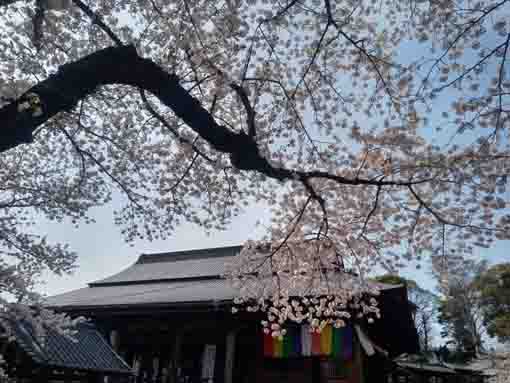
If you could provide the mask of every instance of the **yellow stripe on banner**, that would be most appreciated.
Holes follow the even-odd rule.
[[[326,325],[328,326],[325,326],[321,333],[321,354],[326,356],[330,356],[332,352],[333,333],[332,326],[330,325]]]
[[[283,337],[281,340],[279,337],[275,337],[274,339],[273,337],[273,356],[277,358],[281,358],[283,355]]]

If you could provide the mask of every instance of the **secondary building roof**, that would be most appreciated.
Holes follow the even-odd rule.
[[[18,321],[7,324],[14,333],[17,345],[21,348],[34,363],[42,366],[54,368],[61,368],[70,370],[89,371],[111,374],[132,374],[132,370],[110,347],[95,327],[87,323],[77,325],[75,334],[70,338],[59,333],[55,329],[47,328],[44,335],[44,342],[36,336],[36,332],[27,321]]]

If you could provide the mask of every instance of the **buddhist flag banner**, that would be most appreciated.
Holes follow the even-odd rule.
[[[353,334],[352,327],[348,326],[340,328],[336,328],[330,325],[326,326],[320,333],[312,332],[307,324],[299,327],[293,326],[288,328],[285,336],[273,338],[270,334],[264,334],[264,356],[272,358],[287,358],[305,356],[329,356],[344,360],[351,360],[353,356]]]

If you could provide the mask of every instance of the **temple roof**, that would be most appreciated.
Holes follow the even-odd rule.
[[[46,301],[47,307],[56,307],[66,309],[123,306],[164,304],[209,303],[231,301],[235,296],[236,292],[222,276],[225,272],[227,263],[241,250],[241,246],[225,247],[162,253],[142,254],[134,264],[122,271],[107,278],[90,283],[89,287],[50,297]]]
[[[242,246],[232,246],[230,247],[214,248],[162,253],[146,254],[142,254],[134,264],[126,269],[112,276],[89,284],[90,287],[147,283],[188,281],[192,280],[209,279],[219,279],[225,272],[226,263],[241,250]]]
[[[67,310],[93,309],[97,308],[106,309],[123,307],[164,305],[171,306],[197,305],[202,304],[213,305],[229,303],[236,297],[237,292],[223,276],[226,271],[226,266],[241,250],[241,246],[226,247],[151,254],[142,254],[134,264],[122,271],[109,277],[90,283],[88,287],[51,297],[46,300],[46,306]],[[378,287],[383,290],[392,289],[398,286],[377,283]]]

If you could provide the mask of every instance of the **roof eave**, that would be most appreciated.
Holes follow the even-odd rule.
[[[126,312],[136,311],[137,312],[143,311],[143,312],[152,310],[165,311],[184,312],[205,310],[210,311],[211,307],[218,310],[216,311],[220,311],[233,303],[233,299],[226,300],[210,300],[202,301],[180,302],[166,302],[130,304],[102,305],[71,305],[49,306],[46,308],[61,312],[64,311],[69,313],[86,311],[103,312],[119,311]]]

